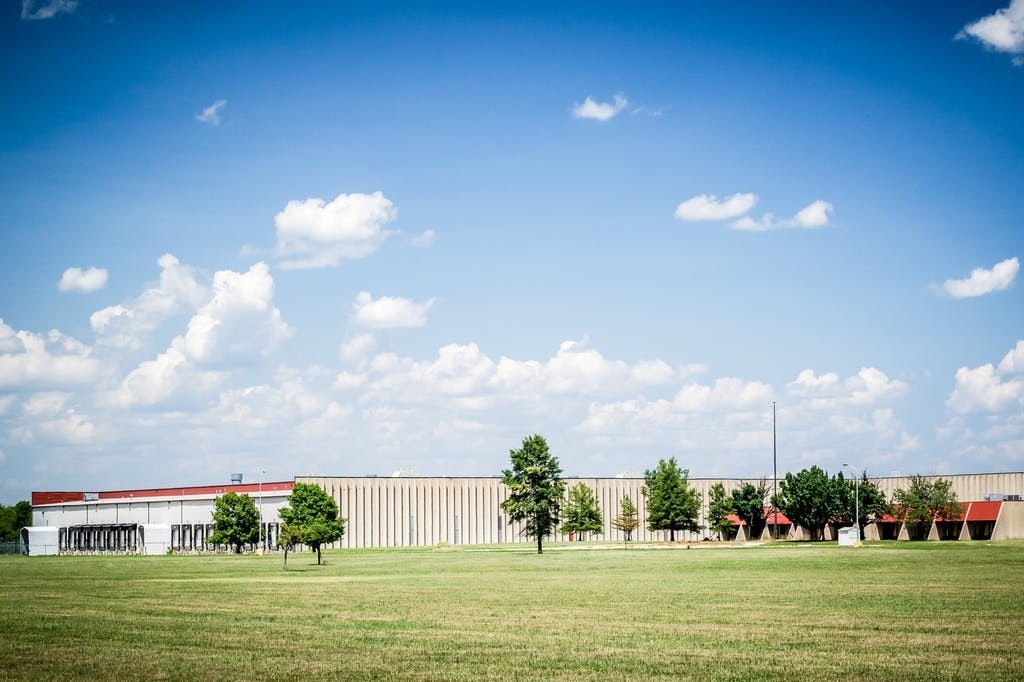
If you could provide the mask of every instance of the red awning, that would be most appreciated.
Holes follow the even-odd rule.
[[[968,509],[965,521],[996,521],[1002,505],[1002,501],[978,501],[970,503]]]

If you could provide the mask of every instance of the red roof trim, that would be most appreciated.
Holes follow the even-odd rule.
[[[170,488],[136,489],[97,492],[98,501],[130,500],[138,498],[199,496],[206,495],[220,495],[227,492],[258,494],[261,489],[264,494],[279,492],[290,492],[294,485],[293,481],[274,482],[254,483],[233,485],[189,486]],[[86,493],[79,491],[74,492],[32,492],[32,506],[40,506],[70,502],[83,502]]]

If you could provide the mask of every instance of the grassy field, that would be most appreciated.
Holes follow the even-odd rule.
[[[0,679],[524,679],[875,679],[879,680],[1006,679],[1019,675],[1024,661],[1024,543],[879,543],[856,548],[785,543],[752,548],[551,550],[542,555],[497,549],[344,550],[325,553],[327,565],[317,567],[311,554],[291,555],[289,571],[282,571],[281,556],[0,557],[0,587],[6,599],[0,614]]]

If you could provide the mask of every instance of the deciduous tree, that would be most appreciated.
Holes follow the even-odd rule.
[[[562,472],[557,459],[551,454],[544,438],[538,434],[524,438],[521,448],[510,451],[511,468],[503,471],[502,481],[509,489],[509,496],[500,504],[512,522],[524,522],[522,534],[537,541],[538,554],[542,553],[543,538],[552,534],[559,524],[561,507],[565,486],[560,477]]]
[[[284,569],[287,570],[287,562],[289,550],[294,549],[295,546],[303,542],[303,537],[300,530],[287,524],[282,524],[279,529],[278,538],[278,544],[284,547]]]
[[[764,478],[755,484],[743,480],[738,487],[732,491],[732,506],[737,516],[744,522],[750,530],[750,539],[760,538],[765,526],[765,515],[764,510],[765,502],[769,489]]]
[[[283,524],[291,528],[301,536],[301,542],[316,551],[319,566],[322,562],[321,546],[340,539],[344,535],[346,519],[340,518],[337,503],[323,488],[314,484],[296,483],[288,500],[287,505],[281,508],[279,514]]]
[[[872,518],[876,519],[883,515],[889,508],[884,494],[878,488],[874,482],[868,479],[866,471],[863,471],[859,482],[855,480],[847,481],[851,489],[851,494],[848,508],[844,511],[843,517],[852,519],[859,512],[858,524],[860,529],[859,537],[863,537],[864,528]],[[855,500],[859,495],[859,502],[855,505]]]
[[[709,492],[709,504],[707,520],[709,530],[721,539],[732,539],[733,523],[728,517],[735,512],[731,496],[727,494],[724,486],[721,482],[713,484]]]
[[[930,481],[919,474],[911,477],[908,489],[896,489],[893,494],[892,514],[894,518],[907,524],[911,536],[918,539],[923,537],[937,516],[947,520],[956,520],[962,518],[963,508],[952,488],[952,482],[939,478]]]
[[[795,474],[787,473],[785,479],[780,482],[780,492],[773,500],[773,504],[794,523],[808,530],[812,540],[821,540],[826,526],[832,521],[841,518],[843,511],[848,505],[849,488],[840,473],[835,477],[830,478],[826,472],[816,465]]]
[[[645,484],[642,491],[647,501],[647,511],[648,529],[653,530],[667,530],[670,534],[670,541],[675,541],[675,532],[686,530],[696,532],[701,528],[698,521],[701,504],[701,495],[688,485],[688,471],[680,468],[673,457],[668,460],[661,459],[654,470],[645,470]]]
[[[18,541],[21,529],[32,525],[32,508],[30,502],[23,500],[9,506],[0,504],[0,542],[14,542]]]
[[[603,520],[594,491],[584,483],[580,482],[570,489],[566,503],[562,528],[562,533],[575,533],[581,541],[586,533],[600,533],[603,527]]]
[[[247,495],[230,491],[215,498],[213,516],[214,531],[210,538],[210,543],[222,545],[228,545],[232,547],[235,553],[241,553],[242,545],[257,542],[259,538],[259,515],[254,500]]]
[[[638,527],[640,522],[637,509],[635,505],[628,494],[621,499],[619,513],[611,522],[613,527],[624,533],[626,542],[631,541],[632,532]]]

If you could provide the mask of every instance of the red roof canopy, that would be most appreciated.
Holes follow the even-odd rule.
[[[970,503],[967,512],[965,521],[997,521],[1002,504],[1002,501],[978,501]]]

